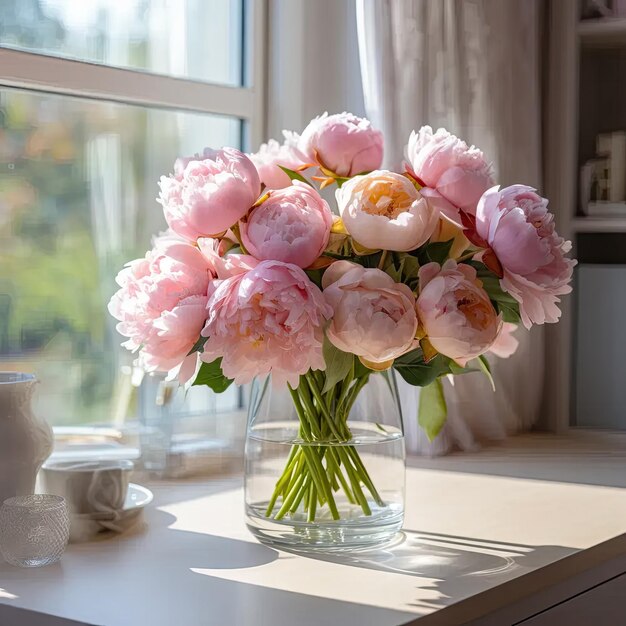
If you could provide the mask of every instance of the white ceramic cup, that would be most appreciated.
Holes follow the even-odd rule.
[[[41,484],[43,492],[61,496],[66,499],[70,513],[76,515],[114,513],[123,509],[128,489],[129,480],[134,466],[132,462],[127,460],[112,460],[110,461],[52,461],[45,464],[41,471]]]

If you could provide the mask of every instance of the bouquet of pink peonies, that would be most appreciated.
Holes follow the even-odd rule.
[[[559,296],[569,292],[574,261],[566,257],[571,245],[557,235],[547,201],[532,188],[520,184],[502,188],[493,184],[492,171],[482,153],[443,129],[422,128],[409,136],[402,172],[381,169],[384,137],[367,120],[347,113],[317,117],[299,134],[285,132],[284,144],[272,141],[250,156],[230,147],[176,160],[173,174],[161,178],[159,198],[170,230],[157,238],[145,258],[130,262],[116,278],[120,288],[108,305],[129,350],[139,350],[139,363],[148,371],[168,371],[186,384],[207,385],[217,392],[271,373],[273,385],[288,385],[302,427],[300,435],[305,441],[350,442],[350,407],[372,373],[394,369],[409,384],[425,388],[418,421],[432,439],[438,433],[447,417],[440,377],[479,370],[491,377],[486,352],[508,357],[518,343],[509,333],[520,321],[525,327],[559,320]],[[340,515],[333,506],[333,491],[343,489],[369,513],[366,489],[375,501],[380,499],[360,457],[350,445],[312,455],[295,445],[268,505],[267,516],[285,514],[279,503],[301,498],[311,506],[327,503],[334,519]],[[315,187],[336,186],[334,211]]]

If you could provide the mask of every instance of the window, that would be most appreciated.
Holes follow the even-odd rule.
[[[118,345],[122,341],[105,307],[115,288],[114,276],[126,261],[144,254],[152,235],[166,227],[156,200],[158,176],[171,170],[175,157],[200,151],[205,145],[247,147],[248,141],[258,143],[263,131],[263,3],[240,0],[131,0],[113,5],[103,0],[0,0],[0,370],[34,371],[41,380],[38,411],[56,426],[109,423],[144,414],[147,392],[154,394],[154,381],[147,382],[137,393],[130,385],[133,357]],[[176,412],[185,416],[239,406],[239,392],[235,389],[218,399],[202,388],[174,404]]]
[[[242,74],[243,60],[242,32],[244,15],[242,0],[125,0],[121,2],[106,0],[29,0],[2,0],[1,7],[0,44],[8,47],[95,63],[141,70],[212,83],[240,86],[244,83]]]

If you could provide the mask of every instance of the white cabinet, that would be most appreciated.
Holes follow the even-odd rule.
[[[575,341],[576,364],[575,393],[575,426],[593,428],[626,429],[626,265],[587,265],[581,264],[577,270],[576,293],[577,307]]]

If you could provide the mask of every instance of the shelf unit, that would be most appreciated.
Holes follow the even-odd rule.
[[[581,217],[577,216],[572,219],[571,224],[571,228],[574,233],[612,233],[617,232],[622,233],[626,233],[626,217],[621,218],[609,217],[605,218],[593,217]]]
[[[573,243],[575,257],[577,252],[577,240],[582,237],[618,237],[626,232],[626,217],[586,217],[579,215],[578,186],[580,164],[595,155],[595,134],[626,128],[626,18],[609,18],[580,21],[578,1],[550,2],[549,23],[548,73],[545,116],[546,142],[544,176],[546,192],[555,211],[558,232]],[[543,426],[560,433],[571,429],[571,419],[575,411],[575,347],[574,306],[584,295],[577,290],[573,295],[563,298],[561,324],[546,326],[546,387]]]
[[[598,19],[584,20],[578,23],[577,31],[581,45],[585,47],[609,47],[622,46],[626,45],[626,18],[602,18]]]

